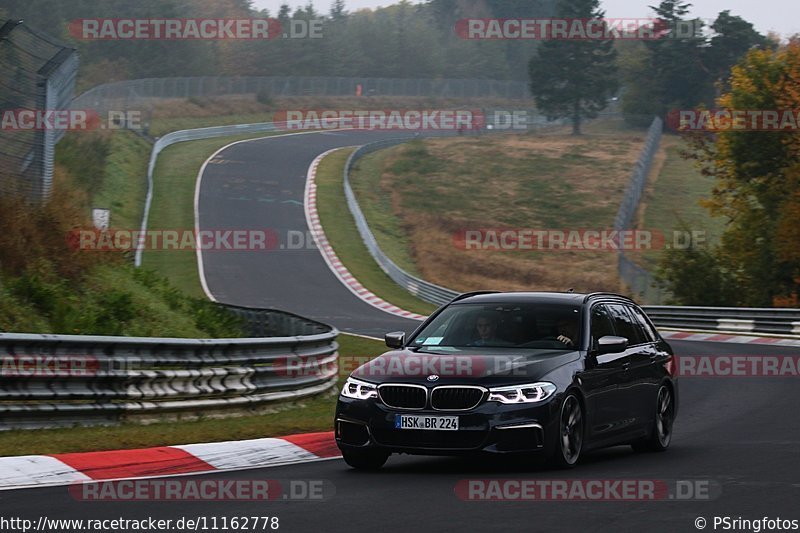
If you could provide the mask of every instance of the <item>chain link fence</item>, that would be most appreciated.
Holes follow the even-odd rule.
[[[38,203],[49,197],[52,181],[55,145],[66,131],[43,126],[37,122],[31,127],[21,125],[22,112],[42,112],[67,109],[73,97],[78,65],[78,57],[74,49],[30,28],[20,21],[0,20],[0,106],[3,122],[0,132],[0,193],[4,196],[21,196],[29,201]]]
[[[102,110],[124,110],[145,107],[150,99],[206,97],[263,93],[272,97],[299,96],[354,96],[358,94],[365,96],[455,97],[463,98],[486,97],[513,99],[530,99],[527,83],[520,81],[501,81],[477,79],[409,79],[330,77],[194,77],[152,78],[122,81],[105,84],[92,88],[75,99],[72,107]]]
[[[663,122],[659,117],[655,117],[648,131],[644,147],[638,160],[634,167],[632,175],[615,218],[614,229],[619,231],[632,229],[655,154],[658,152],[663,130]],[[618,271],[620,279],[628,288],[631,293],[641,300],[653,304],[660,303],[664,295],[661,286],[650,272],[638,265],[625,254],[624,250],[620,250],[618,256]]]

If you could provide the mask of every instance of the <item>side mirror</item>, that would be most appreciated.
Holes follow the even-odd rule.
[[[405,343],[405,332],[399,331],[397,332],[385,333],[385,343],[387,347],[397,349],[402,348]]]
[[[622,352],[628,347],[628,339],[624,337],[614,336],[604,336],[598,339],[597,344],[597,355]]]

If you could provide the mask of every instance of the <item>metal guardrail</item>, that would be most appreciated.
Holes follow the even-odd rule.
[[[687,330],[714,331],[720,331],[751,334],[764,334],[800,338],[800,309],[780,308],[748,308],[653,306],[645,306],[644,310],[658,327]]]
[[[414,137],[404,137],[371,143],[360,147],[351,154],[346,163],[344,170],[344,189],[348,207],[355,220],[360,235],[370,253],[382,270],[396,283],[414,295],[425,301],[439,305],[446,303],[460,293],[434,284],[411,275],[395,264],[381,249],[360,208],[350,183],[350,173],[357,160],[366,155],[381,149],[404,143],[414,139]]]
[[[280,334],[284,336],[219,339],[148,338],[0,333],[0,376],[0,429],[52,427],[79,424],[111,424],[133,417],[209,412],[229,408],[252,408],[270,402],[295,399],[319,393],[335,386],[338,376],[338,332],[335,328],[286,312],[225,306],[244,319],[253,334]]]
[[[269,122],[265,123],[243,124],[182,130],[169,133],[159,138],[153,145],[147,171],[147,192],[141,226],[141,237],[135,252],[135,266],[140,267],[146,239],[146,233],[153,193],[153,174],[159,154],[166,148],[176,143],[242,134],[250,134],[275,131],[279,129],[280,123]]]
[[[332,327],[316,321],[290,312],[272,309],[255,308],[225,304],[216,304],[240,318],[247,333],[252,337],[282,337],[293,336],[293,337],[323,334],[332,331]]]

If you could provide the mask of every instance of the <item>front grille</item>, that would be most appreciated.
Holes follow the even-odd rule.
[[[379,395],[382,402],[389,407],[405,409],[423,409],[426,404],[426,390],[423,388],[405,385],[385,385],[379,387]]]
[[[433,390],[431,397],[431,405],[434,409],[441,410],[467,410],[476,407],[482,400],[484,393],[483,389],[468,387],[438,387]]]

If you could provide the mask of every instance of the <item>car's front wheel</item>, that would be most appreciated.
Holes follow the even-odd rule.
[[[365,449],[361,450],[342,450],[343,460],[350,466],[356,469],[361,470],[373,471],[379,469],[385,464],[389,457],[389,453],[373,449]]]
[[[565,398],[560,411],[557,440],[550,461],[553,466],[560,468],[572,468],[579,460],[583,444],[584,428],[584,419],[582,406],[576,394],[569,393]]]
[[[652,429],[650,435],[647,439],[633,443],[632,446],[636,451],[664,451],[670,446],[672,435],[672,430],[675,414],[675,410],[674,397],[671,389],[666,385],[661,385],[658,392],[656,406],[656,411]]]

